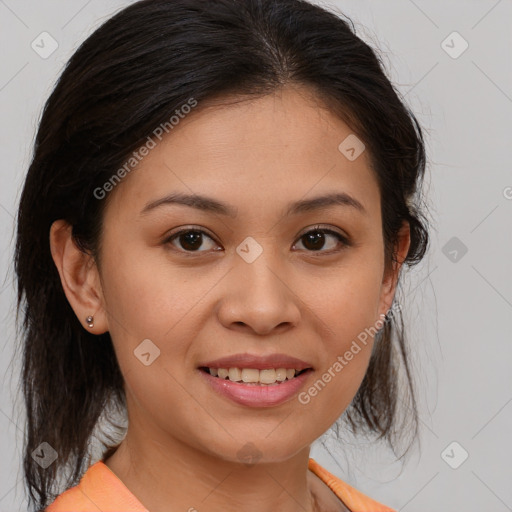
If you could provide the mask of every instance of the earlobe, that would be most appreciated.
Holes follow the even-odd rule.
[[[92,255],[86,253],[78,247],[72,235],[72,225],[61,219],[54,222],[50,229],[50,246],[52,257],[59,273],[64,292],[71,306],[82,325],[91,333],[100,334],[108,330],[108,326],[103,303],[102,289],[97,266]]]

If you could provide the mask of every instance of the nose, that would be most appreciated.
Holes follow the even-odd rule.
[[[275,258],[271,258],[271,250],[264,250],[256,260],[250,263],[237,256],[234,259],[234,266],[223,281],[222,297],[217,311],[219,320],[226,328],[263,335],[269,334],[275,331],[283,331],[298,326],[300,318],[300,300],[294,288],[291,271],[284,271],[284,264],[278,264]]]

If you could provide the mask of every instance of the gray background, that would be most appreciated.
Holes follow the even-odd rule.
[[[424,126],[430,163],[426,182],[432,227],[432,248],[422,264],[406,274],[399,298],[406,315],[420,404],[421,428],[420,442],[400,464],[384,447],[361,440],[347,440],[343,445],[327,435],[322,439],[329,451],[319,441],[311,454],[325,467],[375,499],[404,512],[481,511],[503,512],[512,510],[511,461],[512,404],[510,323],[512,316],[512,228],[512,173],[510,154],[512,107],[512,4],[511,0],[431,1],[394,0],[390,1],[341,0],[321,4],[334,6],[353,19],[360,37],[380,50],[390,77]],[[0,302],[2,339],[0,411],[0,512],[26,510],[20,462],[24,420],[22,402],[17,396],[19,361],[11,362],[16,341],[14,334],[15,294],[12,265],[14,216],[41,109],[67,59],[81,41],[118,9],[131,3],[126,1],[72,0],[65,1],[0,0],[0,41],[3,52],[0,73],[1,138],[0,195],[0,265],[2,272]],[[46,59],[41,58],[30,45],[45,30],[58,42],[58,49]],[[466,40],[469,47],[454,59]]]

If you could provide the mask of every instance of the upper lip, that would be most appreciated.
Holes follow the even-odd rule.
[[[219,368],[240,368],[263,369],[280,368],[301,370],[313,367],[312,365],[300,359],[281,353],[259,356],[246,353],[242,353],[224,357],[214,360],[201,363],[198,367]]]

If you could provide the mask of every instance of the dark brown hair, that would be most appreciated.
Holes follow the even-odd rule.
[[[382,62],[374,50],[355,35],[353,24],[342,16],[302,0],[144,0],[131,4],[103,24],[81,45],[68,62],[44,108],[35,141],[34,150],[19,205],[15,262],[18,285],[18,321],[23,353],[22,383],[27,415],[24,455],[24,474],[32,506],[43,510],[63,489],[75,484],[88,465],[91,435],[109,400],[125,408],[123,380],[108,332],[98,337],[84,330],[66,299],[49,247],[49,226],[59,218],[71,223],[77,246],[99,258],[102,218],[106,201],[96,199],[94,189],[102,186],[155,129],[193,96],[200,106],[211,99],[239,95],[258,98],[288,84],[307,85],[328,108],[346,122],[367,147],[380,190],[387,266],[393,262],[398,231],[404,220],[410,222],[411,244],[405,263],[412,266],[423,258],[428,244],[427,226],[420,207],[420,194],[426,160],[421,127],[386,76]],[[406,377],[414,435],[417,431],[417,411],[401,315],[394,314],[379,332],[364,380],[344,417],[352,431],[375,433],[393,446],[399,409],[399,367]],[[30,455],[44,441],[58,452],[58,459],[45,470]],[[61,489],[54,488],[60,473],[65,476]]]

